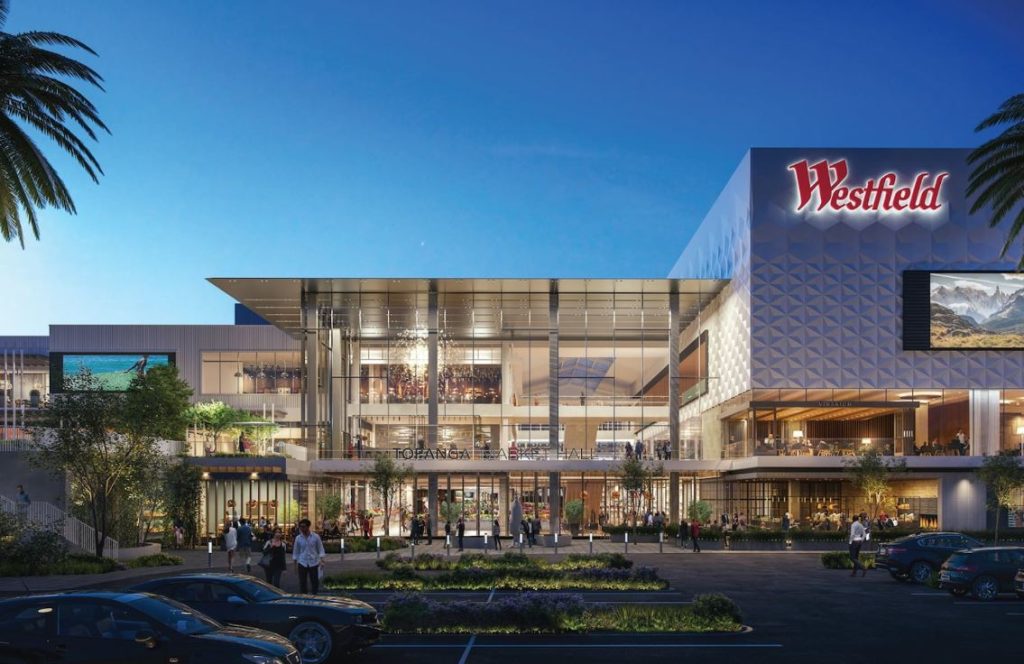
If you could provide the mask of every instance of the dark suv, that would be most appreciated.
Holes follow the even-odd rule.
[[[1024,567],[1024,547],[989,547],[955,552],[942,566],[939,581],[940,588],[949,590],[953,595],[963,595],[969,592],[977,599],[986,601],[994,599],[1000,592],[1015,592],[1014,578],[1020,568]]]
[[[959,550],[982,547],[983,543],[956,532],[937,532],[935,533],[921,533],[900,538],[892,542],[880,544],[876,555],[876,567],[887,569],[894,578],[901,580],[911,580],[918,583],[925,583],[950,555]]]

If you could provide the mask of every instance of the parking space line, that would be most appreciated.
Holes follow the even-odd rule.
[[[478,635],[473,634],[467,644],[458,664],[465,664],[469,655],[469,654],[472,649]]]
[[[912,596],[939,597],[949,597],[949,594],[945,593],[935,592],[917,592],[915,593],[911,593]]]

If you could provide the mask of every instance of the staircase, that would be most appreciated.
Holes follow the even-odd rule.
[[[24,519],[35,528],[57,532],[72,545],[90,554],[95,552],[95,529],[82,521],[66,513],[54,505],[44,502],[31,502],[26,511],[16,500],[0,494],[0,511]],[[104,557],[118,560],[119,545],[118,541],[105,536],[103,551]]]

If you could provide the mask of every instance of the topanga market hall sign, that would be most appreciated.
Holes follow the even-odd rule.
[[[832,211],[891,213],[909,212],[932,213],[942,209],[941,189],[949,177],[949,172],[941,172],[933,176],[928,172],[922,172],[915,175],[911,181],[901,182],[895,172],[889,172],[856,186],[846,184],[849,169],[845,158],[830,164],[826,159],[812,165],[806,159],[792,164],[787,168],[793,172],[796,183],[796,212],[807,211],[813,213]]]

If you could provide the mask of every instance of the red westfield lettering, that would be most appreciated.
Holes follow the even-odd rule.
[[[835,211],[873,211],[877,212],[934,211],[941,208],[940,194],[943,184],[949,176],[949,172],[940,172],[933,177],[929,172],[917,173],[911,183],[900,183],[896,173],[888,172],[859,186],[848,186],[844,184],[848,175],[848,162],[844,159],[830,164],[827,159],[811,165],[806,159],[788,166],[795,174],[798,198],[796,210],[801,211],[816,199],[811,211],[820,212],[828,208]]]

